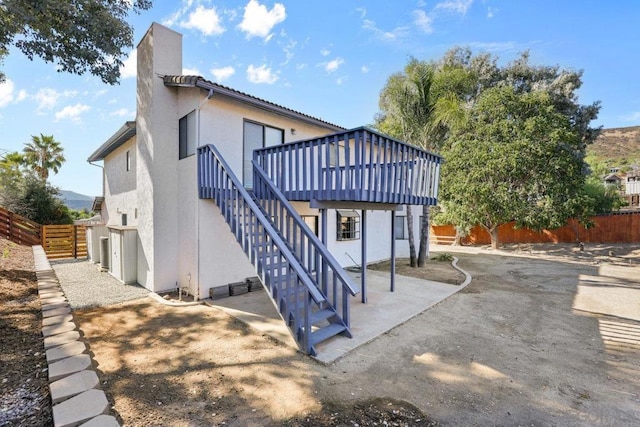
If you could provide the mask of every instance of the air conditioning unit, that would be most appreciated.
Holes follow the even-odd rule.
[[[100,237],[100,267],[102,271],[109,271],[109,252],[110,254],[109,245],[109,237]]]

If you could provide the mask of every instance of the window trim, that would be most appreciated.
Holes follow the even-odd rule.
[[[196,110],[193,110],[188,113],[179,119],[178,128],[178,148],[179,154],[178,158],[181,160],[189,157],[195,155],[197,146],[197,123]],[[189,116],[193,115],[195,134],[193,137],[193,152],[189,152],[189,135],[188,131],[189,127]],[[184,140],[182,133],[181,129],[184,129]],[[184,119],[184,127],[181,127]],[[183,140],[184,142],[184,150],[183,147]]]
[[[397,231],[397,229],[395,229],[395,240],[408,240],[407,216],[405,215],[396,215],[395,217],[395,221],[397,221],[401,220],[402,222],[402,235],[400,236]],[[395,228],[395,223],[394,226]]]
[[[354,210],[336,210],[336,241],[348,241],[359,240],[360,238],[361,225],[360,220],[360,214]],[[349,222],[353,221],[353,230],[343,230],[342,227],[343,224],[342,219],[347,217]]]
[[[280,131],[281,135],[281,143],[278,145],[282,145],[286,143],[285,138],[285,130],[268,124],[245,118],[243,118],[242,133],[242,166],[243,164],[242,178],[243,184],[246,186],[244,174],[244,165],[249,161],[254,160],[246,158],[247,153],[245,153],[246,133],[245,131],[247,123],[262,127],[262,148],[266,147],[266,129],[268,128]]]

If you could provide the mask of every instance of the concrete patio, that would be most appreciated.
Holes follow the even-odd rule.
[[[364,304],[360,302],[360,296],[352,297],[351,310],[351,328],[353,339],[340,336],[316,346],[319,354],[315,358],[320,362],[326,364],[332,363],[359,347],[432,307],[465,287],[470,281],[469,275],[462,285],[453,285],[396,275],[395,292],[389,292],[390,274],[385,272],[367,270],[367,282],[368,302]],[[289,345],[297,347],[289,331],[266,292],[252,292],[237,296],[216,300],[206,299],[205,304],[221,309],[257,330]],[[350,273],[356,283],[360,283],[360,273]]]

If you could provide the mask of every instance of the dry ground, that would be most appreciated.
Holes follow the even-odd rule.
[[[1,238],[0,243],[0,426],[52,426],[51,408],[46,367],[46,362],[41,331],[41,310],[39,301],[31,247],[17,245]]]
[[[522,245],[500,251],[448,248],[474,277],[471,286],[327,367],[272,339],[259,334],[220,311],[202,306],[176,308],[160,305],[149,299],[75,312],[75,316],[97,361],[100,378],[116,413],[127,426],[201,426],[430,425],[599,425],[640,425],[640,246],[590,247],[583,253],[570,246]],[[3,352],[1,378],[13,384],[22,384],[16,373],[36,376],[32,368],[5,370],[5,361],[34,354],[16,347],[14,351]],[[32,326],[2,328],[19,334],[39,326],[38,314],[32,311]],[[35,301],[35,291],[9,298],[27,307]],[[13,425],[34,425],[33,413]],[[41,346],[41,342],[25,340],[31,348]],[[3,277],[16,269],[3,266]],[[7,308],[3,293],[2,322]],[[3,406],[9,392],[2,388]]]
[[[470,286],[431,309],[326,367],[266,336],[259,335],[223,313],[203,306],[175,308],[158,305],[148,299],[76,313],[97,360],[101,378],[119,416],[128,425],[190,426],[195,425],[370,425],[428,425],[434,422],[444,425],[638,425],[640,421],[640,319],[593,313],[578,303],[587,301],[590,292],[605,290],[614,298],[638,297],[640,248],[620,247],[578,253],[571,247],[522,246],[477,254],[457,253],[461,265],[475,276]]]

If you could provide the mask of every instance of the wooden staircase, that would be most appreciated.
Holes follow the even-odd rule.
[[[198,149],[199,198],[212,199],[219,208],[236,239],[255,268],[257,274],[301,349],[310,355],[316,355],[316,345],[339,334],[350,337],[350,297],[357,294],[358,289],[338,263],[300,217],[291,205],[255,163],[254,193],[244,188],[215,147],[208,145]]]

